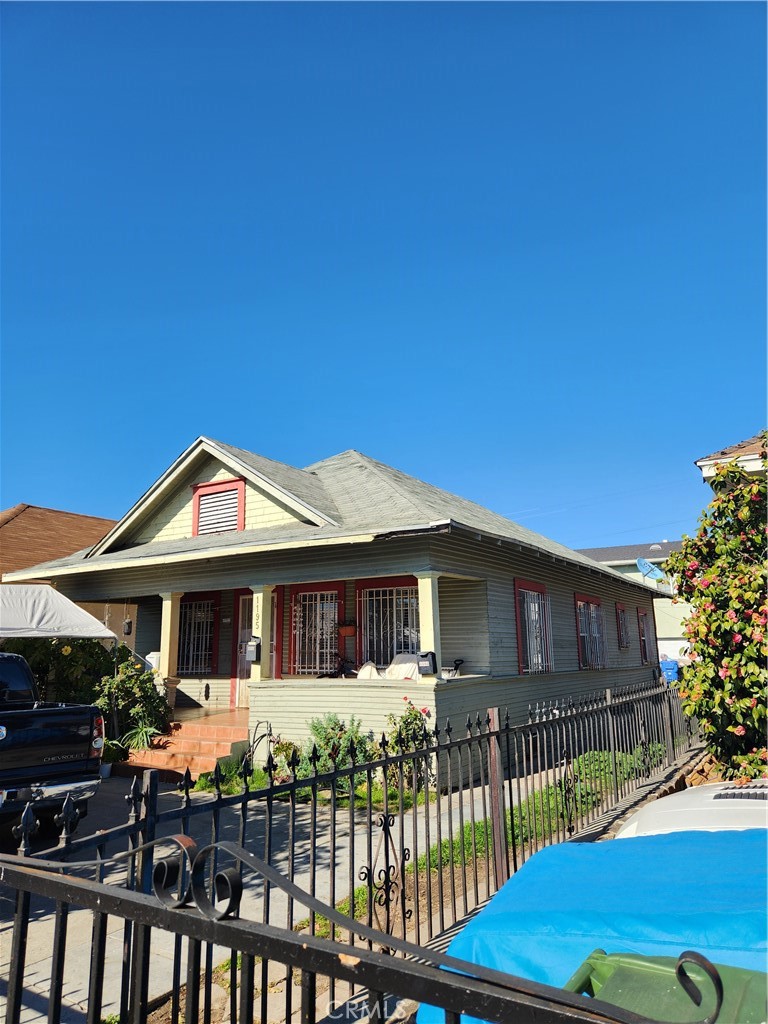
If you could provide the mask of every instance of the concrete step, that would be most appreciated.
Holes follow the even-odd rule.
[[[158,770],[162,781],[175,781],[181,779],[187,767],[193,779],[197,779],[201,773],[213,771],[217,760],[231,754],[233,745],[248,740],[248,724],[216,724],[214,715],[207,720],[174,722],[168,735],[156,737],[149,749],[141,751],[131,751],[128,761],[115,765],[112,771],[119,775],[136,775],[149,768]]]

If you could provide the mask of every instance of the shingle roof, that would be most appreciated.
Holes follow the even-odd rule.
[[[609,564],[634,563],[639,557],[655,563],[663,561],[673,552],[680,549],[682,541],[662,542],[650,542],[646,544],[639,544],[583,549],[579,549],[581,553],[596,561]]]
[[[118,549],[89,557],[86,550],[48,564],[46,568],[55,569],[81,564],[84,570],[136,558],[161,558],[169,555],[279,545],[288,547],[318,540],[425,530],[441,525],[459,527],[507,539],[566,561],[607,572],[611,571],[584,552],[577,552],[524,527],[480,505],[427,483],[354,450],[349,450],[301,469],[295,468],[210,439],[206,439],[243,465],[332,519],[333,523],[315,524],[296,521],[274,527],[122,546]]]
[[[696,460],[696,465],[705,461],[737,458],[744,455],[755,455],[760,453],[764,445],[764,438],[762,434],[758,434],[753,437]]]
[[[321,480],[309,470],[303,470],[209,438],[212,443],[238,460],[258,474],[265,477],[306,504],[311,506],[332,519],[338,519],[339,514],[334,501]]]

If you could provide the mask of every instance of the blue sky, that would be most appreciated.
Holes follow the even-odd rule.
[[[650,542],[692,531],[708,494],[693,460],[755,434],[765,423],[766,229],[766,6],[758,3],[177,3],[2,3],[2,507],[24,502],[118,519],[194,438],[203,434],[300,467],[351,447],[489,507],[571,547]]]

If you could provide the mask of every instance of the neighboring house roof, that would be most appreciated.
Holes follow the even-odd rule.
[[[748,439],[696,460],[695,465],[701,470],[704,481],[707,482],[715,476],[715,467],[719,464],[736,461],[749,473],[759,473],[762,468],[761,458],[765,450],[766,444],[766,434],[762,432]]]
[[[206,437],[198,438],[145,494],[107,536],[94,547],[47,564],[45,570],[70,572],[117,568],[142,562],[195,560],[204,553],[210,557],[337,543],[363,543],[382,536],[459,529],[507,540],[549,555],[554,559],[608,573],[612,571],[583,554],[559,544],[477,504],[429,484],[351,449],[300,470]],[[296,518],[282,524],[240,531],[140,542],[131,539],[140,523],[178,488],[202,455],[216,458],[294,511]]]
[[[115,524],[115,520],[85,515],[21,503],[0,512],[0,572],[5,573],[37,565],[48,560],[70,555],[87,545],[91,546],[103,537]]]
[[[673,552],[680,549],[682,541],[670,541],[653,542],[649,543],[585,549],[579,549],[581,553],[596,561],[611,565],[634,564],[638,558],[643,558],[655,564],[662,562]]]
[[[696,461],[697,465],[704,461],[715,460],[730,460],[741,455],[759,454],[765,442],[762,434],[758,434],[753,437],[703,457]]]

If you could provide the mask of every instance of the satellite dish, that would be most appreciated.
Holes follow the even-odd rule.
[[[664,573],[660,568],[647,560],[643,558],[637,558],[636,563],[638,568],[646,579],[659,580],[664,578]]]

